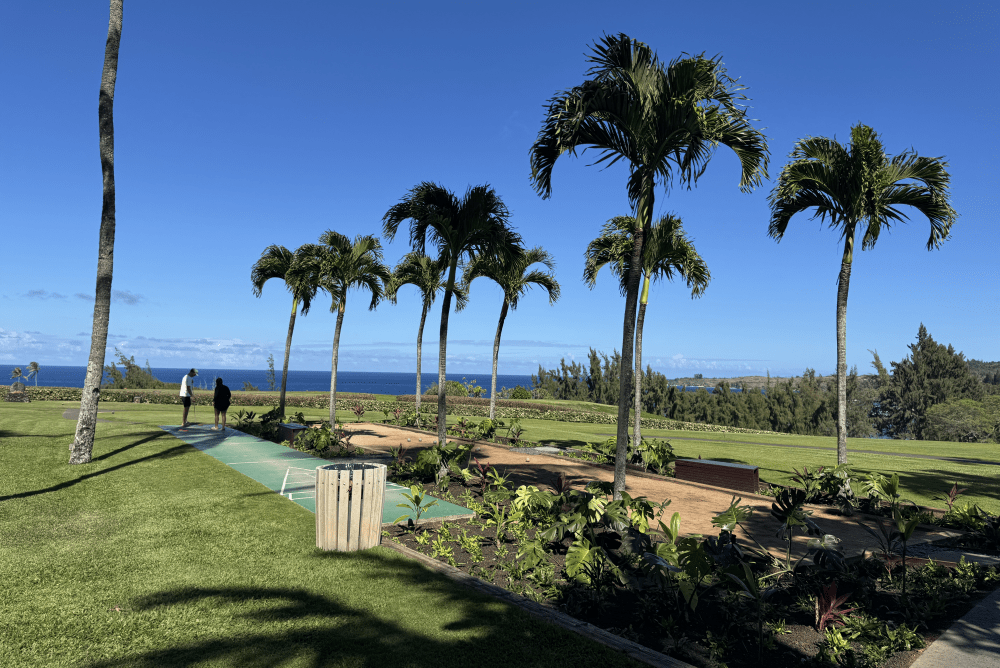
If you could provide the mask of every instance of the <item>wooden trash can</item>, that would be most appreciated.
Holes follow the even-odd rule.
[[[345,463],[321,466],[316,468],[316,546],[323,550],[350,551],[372,548],[380,543],[387,466],[381,464],[365,463]]]

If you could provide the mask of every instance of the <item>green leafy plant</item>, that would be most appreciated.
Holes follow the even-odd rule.
[[[785,572],[792,572],[791,559],[791,548],[795,529],[800,529],[810,535],[822,535],[823,531],[808,517],[813,513],[802,507],[806,499],[806,492],[802,490],[785,488],[779,493],[772,505],[771,514],[781,525],[775,536],[787,542],[785,566]]]
[[[883,632],[886,648],[891,652],[910,651],[914,649],[919,649],[924,647],[925,643],[923,639],[915,630],[910,628],[905,624],[901,624],[893,630],[887,626],[883,628]]]
[[[905,600],[906,595],[906,578],[907,568],[906,563],[908,542],[919,523],[919,516],[905,518],[897,507],[893,512],[893,518],[896,528],[892,535],[902,543],[902,595]]]
[[[429,508],[438,504],[437,500],[429,498],[420,487],[416,485],[412,485],[409,492],[402,492],[403,496],[407,499],[408,503],[399,503],[396,507],[407,508],[408,512],[395,519],[392,523],[397,524],[407,518],[408,524],[412,531],[416,531],[416,525],[419,521],[422,514]]]
[[[360,404],[355,404],[351,410],[356,416],[356,421],[360,422],[363,417],[364,417],[365,411],[364,407]]]
[[[725,575],[739,587],[737,593],[748,598],[754,603],[756,612],[758,637],[758,663],[760,663],[764,646],[764,612],[763,608],[764,602],[773,592],[773,588],[761,589],[757,578],[746,563],[740,562],[733,572],[726,572]]]
[[[847,655],[852,652],[851,646],[849,640],[840,629],[831,626],[825,629],[824,638],[820,646],[820,650],[817,657],[822,661],[829,663],[837,664],[841,663],[841,657]]]

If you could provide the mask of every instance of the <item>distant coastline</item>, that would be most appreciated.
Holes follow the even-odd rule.
[[[413,394],[416,388],[416,374],[412,372],[372,372],[338,371],[337,391],[396,395]],[[215,377],[221,377],[231,390],[240,390],[246,381],[261,390],[268,390],[267,370],[223,369],[200,368],[196,386],[208,389],[213,385]],[[86,366],[46,366],[42,365],[37,380],[38,386],[83,388],[86,372]],[[287,391],[330,391],[330,371],[288,371]],[[498,374],[497,389],[514,387],[520,385],[530,388],[531,374]],[[168,383],[179,383],[189,368],[152,368],[153,376]],[[475,379],[478,386],[485,388],[483,395],[489,397],[490,373],[481,374],[447,374],[447,379],[468,382]],[[24,369],[24,365],[0,365],[0,383],[9,384],[13,382],[10,378],[13,369],[18,366]],[[439,379],[436,373],[421,373],[421,386],[424,390]],[[276,382],[280,387],[281,371],[276,368]],[[21,380],[29,385],[35,385],[35,379]]]

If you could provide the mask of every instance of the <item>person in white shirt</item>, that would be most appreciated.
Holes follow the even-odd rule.
[[[193,394],[193,378],[198,375],[197,369],[192,368],[182,379],[179,396],[182,398],[183,408],[182,428],[189,425],[187,418]]]

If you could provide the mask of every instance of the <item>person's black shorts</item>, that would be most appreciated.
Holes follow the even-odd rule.
[[[183,396],[182,399],[183,406],[186,408],[191,406],[191,397],[187,396]]]
[[[216,405],[214,406],[215,410],[221,413],[227,413],[228,410],[230,406],[229,404],[219,404],[221,405]]]

